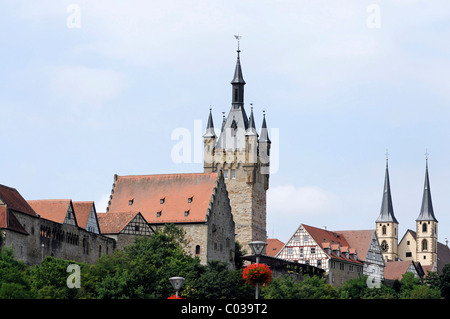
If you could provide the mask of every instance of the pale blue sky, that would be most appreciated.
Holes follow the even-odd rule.
[[[430,180],[436,217],[439,221],[439,241],[450,236],[450,148],[450,2],[443,1],[330,1],[206,1],[1,1],[0,9],[0,183],[17,188],[26,199],[61,198],[96,201],[98,211],[103,211],[115,175],[202,172],[202,163],[174,163],[170,153],[176,142],[170,138],[174,130],[184,127],[192,133],[192,144],[199,143],[199,135],[194,133],[195,121],[202,121],[204,129],[211,104],[216,125],[221,121],[222,111],[228,112],[231,105],[231,82],[236,58],[236,34],[241,34],[241,59],[246,88],[245,99],[247,110],[253,102],[257,126],[261,126],[262,110],[266,110],[268,127],[279,131],[279,169],[271,175],[268,196],[268,235],[286,241],[301,223],[332,229],[371,229],[380,211],[384,179],[385,149],[389,148],[391,183],[395,214],[400,223],[400,236],[409,228],[413,229],[420,210],[425,170],[425,148],[429,151]],[[371,17],[379,18],[380,27],[371,27]],[[374,16],[373,3],[380,14]]]

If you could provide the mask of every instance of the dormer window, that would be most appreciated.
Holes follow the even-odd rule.
[[[190,211],[188,210],[184,212],[185,217],[189,216]]]
[[[159,218],[161,216],[162,212],[163,211],[160,211],[156,213],[156,216]]]
[[[160,204],[164,204],[165,200],[165,198],[161,198],[160,200]]]
[[[191,198],[188,198],[188,203],[191,203],[193,199],[193,197],[189,197]]]
[[[130,199],[128,203],[129,205],[129,206],[133,205],[134,201],[134,199]]]

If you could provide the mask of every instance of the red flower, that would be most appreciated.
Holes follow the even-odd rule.
[[[259,284],[266,285],[270,284],[272,277],[272,272],[268,266],[264,264],[251,264],[244,269],[243,274],[243,278],[247,284],[248,283],[249,283],[253,285]]]
[[[166,299],[186,299],[179,296],[177,297],[176,294],[172,295]]]

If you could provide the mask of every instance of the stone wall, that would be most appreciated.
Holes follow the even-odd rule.
[[[13,212],[17,219],[28,233],[27,235],[6,229],[2,229],[3,240],[1,245],[13,248],[15,258],[31,265],[40,263],[43,257],[47,256],[80,262],[93,263],[103,254],[112,254],[115,248],[115,240],[108,237],[90,232],[76,226],[61,224],[44,219],[34,217],[17,212]]]

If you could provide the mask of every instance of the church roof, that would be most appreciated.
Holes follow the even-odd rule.
[[[393,222],[398,223],[398,222],[395,217],[394,212],[392,201],[391,190],[390,185],[388,165],[388,163],[386,160],[385,182],[384,185],[384,189],[383,193],[381,210],[376,222]]]
[[[424,188],[422,202],[421,210],[419,215],[416,221],[437,221],[434,215],[433,205],[432,203],[430,185],[429,181],[428,166],[428,160],[427,160],[425,176]]]
[[[209,211],[211,198],[215,191],[219,176],[219,173],[191,173],[187,174],[136,175],[132,176],[117,176],[112,191],[112,197],[108,206],[107,214],[111,212],[140,212],[145,219],[149,224],[162,223],[182,223],[205,222]]]

